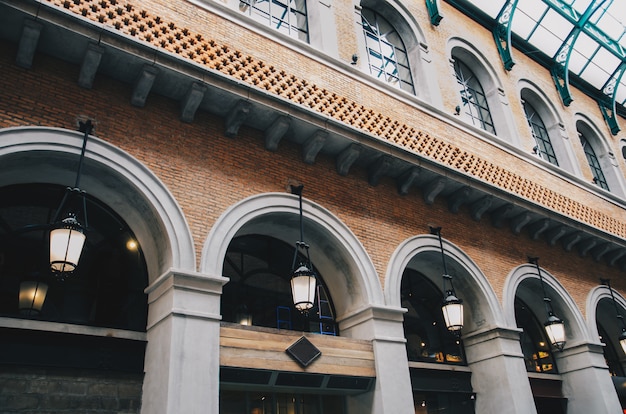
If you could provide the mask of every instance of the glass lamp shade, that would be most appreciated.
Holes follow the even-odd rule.
[[[302,265],[292,274],[291,287],[294,305],[301,312],[306,312],[313,307],[315,297],[316,279],[314,272],[304,265]]]
[[[251,326],[252,324],[252,316],[248,309],[247,305],[242,305],[237,308],[235,318],[236,322],[240,324],[240,325]]]
[[[448,291],[445,298],[442,306],[442,310],[444,318],[445,323],[448,330],[452,332],[458,332],[462,329],[463,325],[463,309],[462,300],[456,297],[452,291]]]
[[[25,281],[20,284],[19,299],[19,309],[21,314],[28,315],[38,315],[41,311],[47,294],[48,286],[46,283],[37,281]]]
[[[624,353],[626,353],[626,328],[622,328],[622,331],[618,339],[622,349],[623,349]]]
[[[544,324],[546,332],[551,344],[558,349],[562,350],[565,344],[565,335],[564,322],[554,315],[555,314],[550,313],[547,320]]]
[[[66,273],[74,271],[78,264],[86,237],[83,232],[82,228],[76,219],[71,215],[62,221],[61,225],[50,232],[50,265],[53,273]]]

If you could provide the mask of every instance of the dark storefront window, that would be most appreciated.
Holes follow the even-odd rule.
[[[0,317],[32,320],[21,328],[1,327],[0,363],[18,366],[32,366],[100,369],[143,373],[145,342],[140,335],[128,332],[129,340],[114,336],[83,335],[78,325],[100,328],[108,328],[145,333],[147,320],[147,298],[144,292],[148,282],[147,270],[141,248],[129,227],[115,212],[99,200],[86,194],[88,225],[85,230],[86,240],[76,269],[63,277],[50,273],[49,244],[50,223],[55,216],[66,190],[63,186],[48,184],[25,184],[0,188]],[[37,285],[37,292],[44,292],[42,308],[32,306],[20,309],[19,294],[25,292],[24,286]],[[69,203],[64,206],[71,208],[82,208],[82,202],[75,205]],[[58,216],[67,216],[65,211]],[[41,325],[52,322],[57,324]]]
[[[144,291],[148,280],[146,267],[142,252],[131,230],[118,215],[97,199],[87,196],[88,226],[85,231],[86,240],[77,269],[62,280],[52,275],[49,269],[49,225],[65,192],[65,187],[47,184],[11,185],[0,189],[0,314],[4,316],[21,317],[39,320],[141,331],[145,332],[147,316],[147,299]],[[40,312],[20,312],[18,304],[18,293],[22,282],[31,280],[44,282],[49,286]]]
[[[440,393],[430,392],[426,392],[414,391],[414,404],[415,414],[432,414],[443,413],[466,414],[474,414],[475,397],[474,394],[454,393],[438,392]]]
[[[407,341],[407,353],[410,361],[430,362],[452,364],[465,364],[465,359],[462,342],[460,339],[446,329],[441,308],[443,294],[428,278],[413,269],[406,269],[402,278],[401,291],[402,306],[409,310],[404,316],[404,330]]]
[[[518,327],[522,329],[521,342],[527,372],[548,373],[557,373],[557,368],[552,353],[550,345],[545,333],[544,328],[534,314],[525,303],[516,298],[515,303],[515,315]]]
[[[253,391],[222,391],[220,394],[220,414],[240,414],[245,413],[258,414],[342,414],[346,412],[345,405],[345,397],[338,395],[325,395],[294,393],[280,393]]]
[[[249,325],[273,328],[314,332],[331,335],[338,335],[338,330],[334,318],[334,309],[329,295],[321,276],[317,271],[317,290],[314,306],[306,317],[294,308],[291,292],[290,281],[292,261],[295,247],[274,238],[262,235],[248,235],[235,238],[230,243],[224,263],[224,275],[231,280],[223,287],[222,302],[223,321]]]

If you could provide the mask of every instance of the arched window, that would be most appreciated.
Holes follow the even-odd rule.
[[[515,315],[517,326],[523,330],[521,337],[521,344],[527,372],[548,373],[557,373],[557,368],[552,353],[549,342],[546,336],[544,328],[530,308],[521,299],[515,298]]]
[[[370,72],[373,76],[407,92],[415,93],[414,85],[409,64],[409,60],[406,47],[399,33],[386,18],[371,9],[363,7],[361,11],[361,23],[363,30],[367,52],[368,64]]]
[[[454,61],[454,69],[457,82],[460,88],[460,92],[462,105],[459,112],[474,125],[479,127],[493,134],[496,133],[486,96],[479,80],[472,70],[463,62],[455,58]]]
[[[224,262],[224,275],[231,280],[223,287],[222,302],[222,313],[224,321],[248,325],[313,332],[337,336],[338,332],[334,317],[334,309],[323,280],[317,271],[317,290],[314,306],[306,317],[295,309],[291,295],[290,280],[292,261],[295,247],[272,237],[261,235],[247,235],[234,238],[229,245]]]
[[[403,275],[401,285],[401,294],[402,306],[408,310],[404,318],[404,329],[407,342],[407,352],[409,361],[415,361],[454,364],[465,364],[465,357],[461,340],[446,329],[441,308],[443,293],[425,276],[414,270],[407,268]]]
[[[536,144],[534,151],[539,156],[552,164],[557,166],[559,165],[546,127],[543,121],[533,106],[524,100],[523,105],[526,118]]]
[[[239,10],[243,13],[248,15],[255,20],[263,24],[271,27],[289,36],[303,41],[308,42],[309,38],[307,19],[307,13],[306,0],[240,0],[238,6]]]
[[[605,190],[610,191],[609,187],[601,166],[598,158],[592,146],[583,133],[579,131],[579,135],[580,141],[584,151],[587,161],[592,173],[593,177],[593,182],[598,185]]]

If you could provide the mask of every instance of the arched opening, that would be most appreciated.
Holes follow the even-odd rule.
[[[407,312],[404,317],[404,330],[407,341],[407,352],[409,361],[466,365],[464,350],[461,339],[452,333],[446,328],[441,310],[443,292],[435,286],[433,282],[416,270],[407,268],[402,277],[401,293],[402,307],[406,308]]]
[[[620,344],[619,340],[624,327],[623,318],[625,313],[622,298],[618,295],[614,293],[615,303],[609,295],[608,288],[604,287],[597,303],[594,320],[600,342],[603,344],[603,354],[622,409],[626,409],[626,371],[625,367],[626,359],[626,355]]]
[[[436,236],[424,235],[408,239],[397,248],[392,257],[386,275],[385,293],[388,303],[393,306],[401,306],[407,310],[404,316],[404,325],[407,343],[408,362],[413,392],[413,401],[416,412],[430,412],[435,409],[445,409],[463,413],[472,413],[481,409],[481,397],[486,407],[490,398],[475,391],[475,384],[492,383],[490,376],[496,374],[480,366],[472,367],[473,357],[479,365],[484,358],[480,355],[484,340],[473,339],[501,323],[497,300],[487,281],[473,262],[455,246],[444,239],[443,244],[447,271],[453,278],[456,295],[463,300],[465,315],[461,338],[445,331],[441,308],[443,297],[442,286],[444,270],[439,242]],[[464,343],[467,336],[472,340],[472,357],[465,352],[469,350]]]
[[[538,414],[557,413],[566,413],[567,400],[564,396],[562,386],[562,380],[558,375],[558,362],[555,357],[556,349],[550,344],[543,325],[548,316],[544,300],[543,290],[545,286],[547,296],[555,306],[554,311],[561,319],[565,319],[562,309],[556,300],[558,296],[549,284],[542,285],[538,275],[534,278],[526,278],[520,283],[515,298],[515,318],[517,326],[522,329],[520,340],[536,409]],[[569,321],[565,320],[566,332],[566,338],[571,341],[572,333]],[[552,376],[545,376],[545,374],[555,374]],[[544,375],[539,377],[537,373]]]
[[[317,285],[314,305],[305,316],[294,307],[290,284],[292,258],[295,247],[275,238],[263,235],[252,234],[234,238],[229,245],[224,262],[224,275],[231,280],[224,286],[221,299],[223,320],[227,322],[281,329],[295,330],[332,335],[338,335],[338,328],[335,322],[335,311],[322,275],[316,270]]]
[[[204,246],[201,266],[203,273],[227,276],[229,280],[223,287],[221,301],[221,329],[219,395],[222,412],[234,413],[260,408],[291,412],[343,413],[352,396],[371,392],[375,375],[373,348],[370,342],[356,339],[361,332],[343,328],[341,318],[347,318],[369,304],[381,303],[382,293],[372,265],[357,239],[342,223],[325,209],[303,197],[303,239],[310,247],[310,260],[319,280],[316,302],[308,317],[301,315],[294,306],[289,285],[300,222],[298,198],[291,194],[270,193],[249,197],[228,208],[214,225]],[[310,365],[302,366],[303,361],[289,356],[285,349],[297,343],[304,335],[316,348],[325,350]],[[247,318],[240,318],[242,308],[248,312]]]
[[[10,369],[17,377],[28,376],[31,369],[49,380],[71,386],[75,383],[99,385],[111,380],[128,389],[130,405],[142,405],[142,385],[162,372],[153,368],[163,362],[147,356],[151,349],[162,349],[163,343],[146,339],[151,335],[146,320],[147,301],[143,289],[173,267],[185,270],[195,270],[195,256],[192,238],[179,206],[165,187],[146,167],[128,154],[100,139],[90,135],[86,148],[80,188],[86,191],[89,221],[85,254],[80,260],[77,270],[60,285],[55,280],[50,282],[41,313],[29,312],[29,318],[21,317],[15,310],[17,290],[16,282],[29,267],[37,268],[39,255],[23,255],[12,264],[12,258],[2,263],[10,266],[13,280],[0,321],[3,337],[1,354],[9,358],[3,369]],[[24,127],[0,130],[0,189],[5,192],[0,203],[4,214],[10,215],[0,231],[4,248],[16,249],[10,240],[14,238],[36,250],[46,247],[42,231],[15,231],[33,223],[48,223],[67,185],[75,181],[84,134],[60,129],[34,127]],[[128,250],[125,238],[135,239],[137,251]],[[50,389],[37,390],[39,398],[47,398]],[[81,403],[85,395],[77,395],[69,398]]]
[[[144,291],[148,282],[147,270],[141,247],[129,226],[111,209],[95,197],[87,196],[88,226],[85,230],[86,240],[78,266],[74,272],[61,280],[50,272],[48,248],[51,219],[55,215],[65,191],[64,187],[51,184],[19,184],[0,188],[0,296],[0,312],[4,316],[33,318],[37,320],[121,329],[146,332],[147,303]],[[18,294],[20,283],[33,280],[48,285],[41,310],[18,309]]]
[[[516,297],[515,304],[515,317],[518,327],[522,330],[520,340],[526,368],[527,372],[546,373],[556,373],[558,372],[551,347],[542,324],[532,310],[520,299]]]

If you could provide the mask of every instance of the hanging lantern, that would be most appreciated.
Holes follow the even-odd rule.
[[[565,331],[565,326],[563,321],[555,315],[551,304],[551,300],[547,295],[544,281],[538,262],[538,258],[534,257],[529,257],[529,262],[535,265],[542,289],[543,295],[543,302],[544,300],[547,315],[547,319],[544,323],[545,330],[551,345],[560,351],[562,351],[566,342]]]
[[[443,281],[444,299],[443,297],[442,311],[447,330],[460,337],[463,324],[463,307],[462,300],[457,297],[453,286],[452,277],[448,274],[446,265],[445,256],[441,234],[441,227],[430,227],[431,234],[438,236],[442,262],[444,273],[442,277]]]
[[[442,308],[444,319],[447,329],[452,332],[460,332],[463,326],[463,309],[462,300],[456,297],[453,291],[447,291]]]
[[[622,331],[618,339],[622,349],[626,355],[626,329],[622,327]]]
[[[564,347],[565,343],[565,329],[564,322],[551,312],[550,311],[548,318],[544,324],[547,335],[551,344],[560,351],[562,351]]]
[[[84,133],[83,138],[83,142],[74,187],[68,187],[52,222],[54,227],[50,232],[50,264],[52,273],[59,275],[60,278],[64,278],[66,274],[73,272],[78,265],[80,257],[85,240],[84,228],[77,220],[75,214],[71,213],[62,221],[58,222],[59,215],[64,211],[64,207],[68,199],[77,197],[82,200],[82,211],[84,222],[84,227],[88,228],[85,192],[79,188],[88,137],[94,126],[90,120],[84,122],[80,122],[80,131]]]
[[[316,287],[316,278],[314,273],[306,265],[301,265],[293,274],[291,280],[291,287],[294,305],[299,312],[306,312],[312,308],[314,303]]]
[[[50,265],[53,273],[69,273],[74,271],[78,264],[86,237],[80,224],[76,219],[74,215],[70,214],[54,229],[50,233]]]
[[[29,316],[40,314],[47,294],[48,286],[45,282],[31,280],[29,281],[25,281],[20,284],[19,299],[19,310],[21,314]]]
[[[292,296],[295,308],[303,314],[308,315],[308,311],[312,308],[314,303],[316,290],[316,278],[310,258],[309,253],[309,245],[304,242],[303,231],[302,189],[303,185],[291,186],[292,193],[299,195],[300,240],[296,242],[292,266],[291,284]]]

